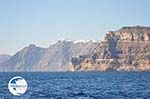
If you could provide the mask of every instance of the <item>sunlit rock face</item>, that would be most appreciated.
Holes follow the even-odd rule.
[[[34,71],[67,71],[69,67],[71,63],[71,57],[76,57],[80,55],[91,54],[92,54],[93,49],[98,43],[99,42],[91,41],[72,41],[62,40],[64,41],[59,41],[52,45],[51,45],[47,48],[42,48],[32,44],[26,47],[19,51],[9,59],[5,61],[0,64],[0,71],[12,71],[10,72],[19,71],[31,72]],[[70,71],[71,69],[71,68],[69,69]]]
[[[42,57],[43,57],[45,49],[43,48],[38,47],[32,44],[33,45],[30,45],[26,47],[19,51],[8,60],[4,62],[1,65],[0,63],[1,71],[12,71],[10,72],[17,71],[31,71],[39,67],[36,67],[36,66],[39,62]]]
[[[150,27],[134,26],[136,27],[124,27],[119,30],[115,31],[111,31],[107,33],[106,34],[105,39],[95,47],[92,54],[87,56],[86,55],[72,58],[72,68],[70,68],[75,70],[73,71],[94,71],[92,70],[101,71],[113,70],[118,71],[149,71],[150,69]]]
[[[106,34],[103,41],[99,42],[100,41],[96,41],[86,40],[88,41],[80,40],[76,41],[60,40],[46,48],[37,47],[36,45],[32,44],[24,48],[16,53],[15,55],[6,57],[1,57],[0,60],[0,70],[1,72],[6,71],[13,71],[11,72],[18,71],[32,71],[85,71],[118,71],[150,71],[150,27],[134,26],[136,27],[124,27],[119,30],[115,31],[111,31],[107,33]]]

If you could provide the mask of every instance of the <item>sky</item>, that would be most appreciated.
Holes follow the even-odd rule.
[[[150,10],[149,12],[150,6],[150,0],[0,0],[0,54],[8,54],[12,55],[26,46],[30,44],[35,44],[41,47],[47,47],[57,40],[65,39],[74,40],[103,40],[106,32],[112,30],[116,30],[124,26],[133,26],[135,25],[150,26]]]

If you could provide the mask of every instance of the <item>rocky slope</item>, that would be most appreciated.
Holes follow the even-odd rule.
[[[8,60],[2,63],[0,67],[1,71],[30,71],[35,69],[39,67],[36,67],[36,66],[39,62],[42,57],[43,57],[45,49],[43,48],[37,47],[34,45],[29,45],[29,46],[22,49],[22,50],[18,52]]]
[[[56,42],[55,44],[51,45],[47,48],[44,48],[38,47],[34,45],[30,45],[24,48],[11,57],[9,56],[4,57],[6,58],[0,56],[0,70],[1,72],[6,71],[12,71],[10,72],[17,71],[106,71],[110,70],[121,71],[150,71],[150,27],[134,26],[136,27],[124,27],[116,31],[109,31],[102,42],[92,41],[67,41],[65,40]]]
[[[150,71],[150,27],[134,26],[136,27],[124,27],[119,30],[115,31],[111,31],[107,33],[104,40],[94,48],[93,53],[87,56],[85,55],[81,55],[77,57],[72,57],[71,62],[72,60],[72,65],[70,66],[70,70],[77,71],[105,71],[109,70],[122,71]]]
[[[7,60],[11,57],[10,55],[2,54],[0,56],[0,63],[2,63]]]
[[[71,41],[67,41],[63,40],[65,41],[59,41],[56,43],[52,45],[48,48],[41,48],[34,45],[29,45],[29,46],[24,48],[20,51],[18,52],[8,60],[0,64],[0,71],[63,71],[67,70],[71,63],[71,57],[76,57],[80,55],[91,54],[92,54],[93,49],[98,43],[99,42],[87,41],[86,42],[80,41],[75,41],[77,42]]]
[[[41,67],[41,69],[51,71],[66,71],[71,64],[71,57],[76,57],[80,55],[84,55],[87,54],[85,55],[92,53],[93,49],[98,43],[98,42],[89,41],[87,42],[82,42],[78,41],[80,42],[67,41],[63,40],[65,41],[59,41],[55,44],[50,46],[46,51],[46,54],[44,56],[41,60],[39,65],[37,65]]]

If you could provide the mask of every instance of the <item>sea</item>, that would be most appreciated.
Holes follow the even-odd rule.
[[[15,72],[0,73],[0,99],[150,99],[150,72],[113,72],[110,71],[106,72]],[[28,88],[26,92],[22,95],[18,96],[15,96],[10,93],[8,89],[8,83],[10,79],[15,76],[20,76],[24,78],[26,80],[28,84]]]

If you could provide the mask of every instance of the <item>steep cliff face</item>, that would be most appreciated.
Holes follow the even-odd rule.
[[[73,57],[71,61],[72,61],[72,67],[71,69],[75,71],[91,71],[95,70],[102,71],[110,70],[123,71],[149,71],[150,69],[150,27],[146,27],[137,26],[133,27],[124,27],[119,30],[115,31],[111,31],[107,33],[104,40],[94,48],[94,50],[92,54],[86,57],[86,55],[77,57]]]
[[[9,59],[5,61],[0,64],[0,71],[12,71],[10,72],[17,71],[64,71],[68,70],[68,66],[70,66],[71,62],[71,57],[76,57],[80,55],[91,54],[93,53],[93,48],[99,43],[97,42],[89,41],[85,42],[81,41],[67,41],[63,40],[65,41],[58,41],[58,42],[54,44],[49,46],[49,48],[44,48],[38,47],[34,45],[30,45],[24,48],[20,51],[18,52]]]
[[[36,66],[44,55],[44,53],[45,49],[43,48],[38,47],[34,45],[29,45],[29,46],[24,48],[20,51],[18,52],[8,60],[6,61],[1,64],[0,65],[0,70],[3,71],[12,71],[10,72],[17,71],[34,71],[40,68]]]
[[[45,53],[46,53],[40,61],[38,65],[36,66],[39,67],[40,67],[42,71],[64,71],[68,70],[68,66],[72,65],[71,64],[71,57],[78,57],[76,56],[87,54],[92,53],[93,49],[93,48],[99,43],[90,41],[86,42],[79,42],[67,41],[63,40],[65,41],[59,41],[55,44],[51,45],[50,47],[46,49]]]
[[[65,70],[72,71],[105,71],[109,70],[122,71],[150,71],[150,27],[146,27],[137,26],[133,27],[124,27],[119,30],[115,31],[111,31],[107,33],[103,41],[102,42],[88,41],[59,41],[55,44],[51,45],[47,48],[43,48],[35,46],[36,45],[31,45],[24,48],[11,57],[3,61],[1,57],[0,60],[1,61],[0,65],[0,71],[67,71]]]
[[[10,55],[2,54],[0,56],[0,63],[2,63],[9,59],[11,56]]]

